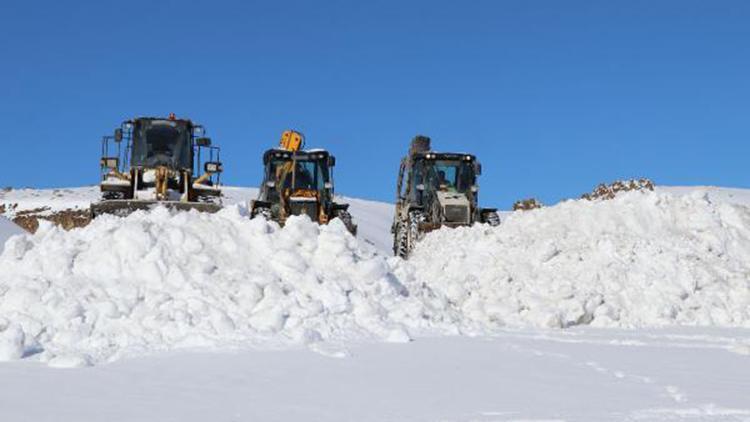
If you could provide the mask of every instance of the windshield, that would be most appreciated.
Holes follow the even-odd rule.
[[[438,190],[465,193],[469,190],[474,183],[474,176],[473,163],[468,161],[448,160],[443,160],[429,161],[425,160],[423,169],[424,181],[425,186],[433,190]]]
[[[153,121],[136,121],[133,131],[133,141],[132,164],[136,166],[148,167],[165,166],[175,169],[192,168],[192,149],[190,134],[187,127],[176,122],[164,120],[155,120]]]
[[[304,190],[309,190],[322,191],[329,177],[327,168],[321,160],[277,160],[272,163],[272,172],[276,173],[277,184],[282,190],[289,189],[293,191]]]

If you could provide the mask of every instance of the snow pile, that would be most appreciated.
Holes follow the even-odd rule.
[[[331,339],[362,338],[409,341],[405,328],[389,319],[387,310],[406,300],[404,287],[392,276],[385,258],[360,249],[358,243],[337,220],[322,228],[303,217],[290,219],[284,229],[260,219],[250,220],[235,207],[213,215],[194,213],[171,213],[162,208],[149,213],[137,212],[124,219],[110,216],[100,217],[87,227],[66,232],[46,222],[35,235],[12,237],[0,259],[0,361],[33,355],[53,366],[78,366],[116,359],[123,356],[179,347],[230,346],[234,344],[308,344]]]
[[[249,220],[240,206],[232,206],[216,214],[172,213],[164,209],[135,213],[125,218],[102,216],[86,227],[66,232],[44,221],[35,235],[11,237],[0,257],[0,360],[32,357],[56,366],[79,366],[115,360],[121,357],[185,347],[307,346],[328,353],[336,343],[363,340],[407,341],[414,335],[445,333],[483,333],[509,326],[564,327],[583,325],[626,327],[674,324],[750,327],[750,209],[740,205],[713,202],[705,192],[679,196],[660,192],[629,192],[608,201],[570,201],[552,207],[511,214],[501,226],[445,229],[428,234],[408,261],[377,254],[367,241],[354,239],[338,220],[321,227],[304,218],[291,218],[283,229],[261,219]]]
[[[604,202],[569,201],[554,207],[513,214],[498,228],[479,227],[439,231],[429,234],[416,248],[411,259],[407,284],[436,310],[434,318],[445,318],[445,310],[450,310],[457,323],[482,327],[530,325],[546,327],[567,327],[582,324],[629,327],[673,324],[750,326],[750,210],[742,206],[712,202],[703,191],[680,197],[667,194],[632,192]]]

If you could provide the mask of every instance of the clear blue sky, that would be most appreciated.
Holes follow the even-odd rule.
[[[337,187],[338,193],[391,201],[399,159],[415,133],[430,135],[437,149],[474,152],[483,163],[482,203],[506,208],[518,198],[536,196],[548,204],[589,190],[598,182],[633,176],[647,176],[662,184],[703,184],[750,187],[750,2],[744,1],[379,1],[187,2],[179,1],[3,2],[0,6],[0,128],[3,137],[0,155],[0,186],[73,186],[98,183],[99,139],[125,119],[139,115],[165,115],[171,112],[204,123],[215,143],[223,147],[227,184],[258,185],[262,152],[277,142],[281,130],[292,127],[305,132],[309,146],[329,148],[338,158]]]

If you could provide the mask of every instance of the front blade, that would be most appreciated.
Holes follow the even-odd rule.
[[[147,200],[105,200],[91,205],[91,211],[94,217],[104,214],[109,214],[121,216],[126,216],[138,210],[150,210],[156,207],[161,206],[171,209],[183,211],[195,210],[199,212],[214,213],[222,209],[220,204],[197,202],[163,201]]]

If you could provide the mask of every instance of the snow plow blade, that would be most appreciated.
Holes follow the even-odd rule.
[[[220,204],[197,202],[166,201],[144,200],[107,200],[91,205],[91,213],[94,218],[103,214],[109,214],[121,216],[126,216],[138,210],[150,210],[156,207],[161,206],[174,210],[185,211],[195,210],[199,212],[214,213],[223,208]]]

